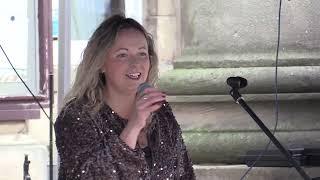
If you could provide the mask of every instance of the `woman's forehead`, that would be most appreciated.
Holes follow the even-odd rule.
[[[139,46],[143,46],[141,45],[147,46],[147,40],[144,34],[140,31],[136,29],[130,28],[132,29],[125,29],[121,30],[118,32],[116,37],[112,45],[112,47],[127,45],[128,46],[134,45]]]
[[[144,37],[142,38],[146,39],[145,35],[142,31],[135,28],[124,28],[126,29],[122,29],[117,32],[115,40],[116,39],[118,39],[123,37],[124,35],[125,37],[132,36],[136,36],[140,38],[140,37]]]

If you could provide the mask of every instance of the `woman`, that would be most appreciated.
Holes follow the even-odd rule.
[[[154,84],[158,71],[157,67],[158,61],[153,45],[153,40],[141,25],[134,20],[120,15],[115,15],[103,21],[93,34],[83,54],[83,59],[78,68],[74,84],[65,99],[65,103],[55,123],[56,142],[60,159],[59,180],[70,179],[100,180],[105,179],[195,179],[191,161],[189,157],[181,135],[181,130],[168,104],[164,93],[150,86],[137,93],[137,88],[143,83]]]

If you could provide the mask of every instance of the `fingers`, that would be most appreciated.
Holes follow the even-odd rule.
[[[157,89],[151,87],[145,89],[140,97],[136,97],[138,98],[137,101],[138,109],[142,110],[146,110],[150,112],[152,112],[160,108],[163,103],[166,99],[166,94],[162,92]]]
[[[145,89],[142,93],[137,94],[136,99],[135,106],[135,110],[132,111],[129,118],[132,123],[137,124],[142,124],[143,128],[145,126],[147,118],[150,117],[150,114],[159,109],[165,101],[166,99],[166,94],[153,87],[150,87]]]
[[[148,107],[148,111],[151,113],[158,110],[159,109],[160,109],[163,104],[162,102],[158,103],[152,105]]]
[[[140,103],[138,104],[143,104],[148,105],[153,104],[157,102],[164,101],[166,97],[166,94],[154,88],[150,88],[146,89],[143,93],[141,93],[142,95],[138,97],[137,98]]]
[[[147,87],[149,88],[145,88],[143,91],[138,94],[137,95],[137,99],[139,99],[146,95],[151,94],[155,92],[162,92],[157,89],[153,87]]]
[[[142,99],[143,101],[147,101],[151,102],[149,101],[153,101],[155,100],[156,102],[157,98],[159,100],[165,98],[166,98],[166,94],[165,94],[161,92],[152,92],[148,94],[144,94],[140,99],[140,100]]]
[[[148,88],[146,88],[140,95],[139,94],[137,98],[140,99],[141,99],[141,98],[145,100],[149,98],[149,97],[160,96],[166,96],[166,94],[155,88],[151,87]]]

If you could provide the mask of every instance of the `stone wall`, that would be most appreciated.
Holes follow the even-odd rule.
[[[279,2],[271,0],[259,1],[251,0],[243,1],[221,0],[186,0],[181,2],[181,33],[183,46],[182,47],[183,54],[206,53],[220,53],[224,54],[229,53],[235,54],[266,52],[274,54],[276,48],[278,15]],[[318,19],[320,12],[317,10],[320,5],[319,1],[283,1],[281,17],[281,50],[285,52],[292,51],[297,52],[306,52],[315,51],[319,52],[320,46],[320,26]]]
[[[195,163],[216,163],[237,164],[243,162],[243,155],[250,149],[263,149],[269,141],[246,112],[239,105],[235,104],[228,94],[230,89],[226,84],[226,79],[231,76],[242,76],[249,80],[248,86],[241,91],[251,107],[270,129],[274,129],[275,121],[275,76],[278,12],[279,3],[275,1],[255,1],[209,0],[163,1],[151,0],[145,7],[150,10],[145,13],[146,25],[155,35],[156,43],[161,63],[166,69],[161,74],[158,86],[170,95],[169,99],[178,121],[181,125],[187,146]],[[317,109],[320,102],[319,66],[320,62],[320,26],[318,22],[320,2],[316,1],[283,1],[283,5],[281,17],[281,34],[278,66],[279,120],[276,135],[287,148],[308,147],[320,147],[320,126],[318,119],[320,113]]]

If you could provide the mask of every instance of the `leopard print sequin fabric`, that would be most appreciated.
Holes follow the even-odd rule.
[[[157,111],[153,114],[151,123],[147,134],[148,142],[148,147],[141,149],[139,147],[132,149],[123,142],[119,137],[128,120],[122,118],[115,113],[108,105],[104,105],[96,115],[91,115],[87,109],[82,105],[81,101],[74,100],[62,109],[55,123],[56,143],[60,159],[58,180],[105,180],[109,179],[116,180],[134,180],[138,179],[149,180],[167,180],[172,179],[191,180],[195,179],[194,171],[183,140],[180,127],[177,122],[168,103],[166,103]]]

